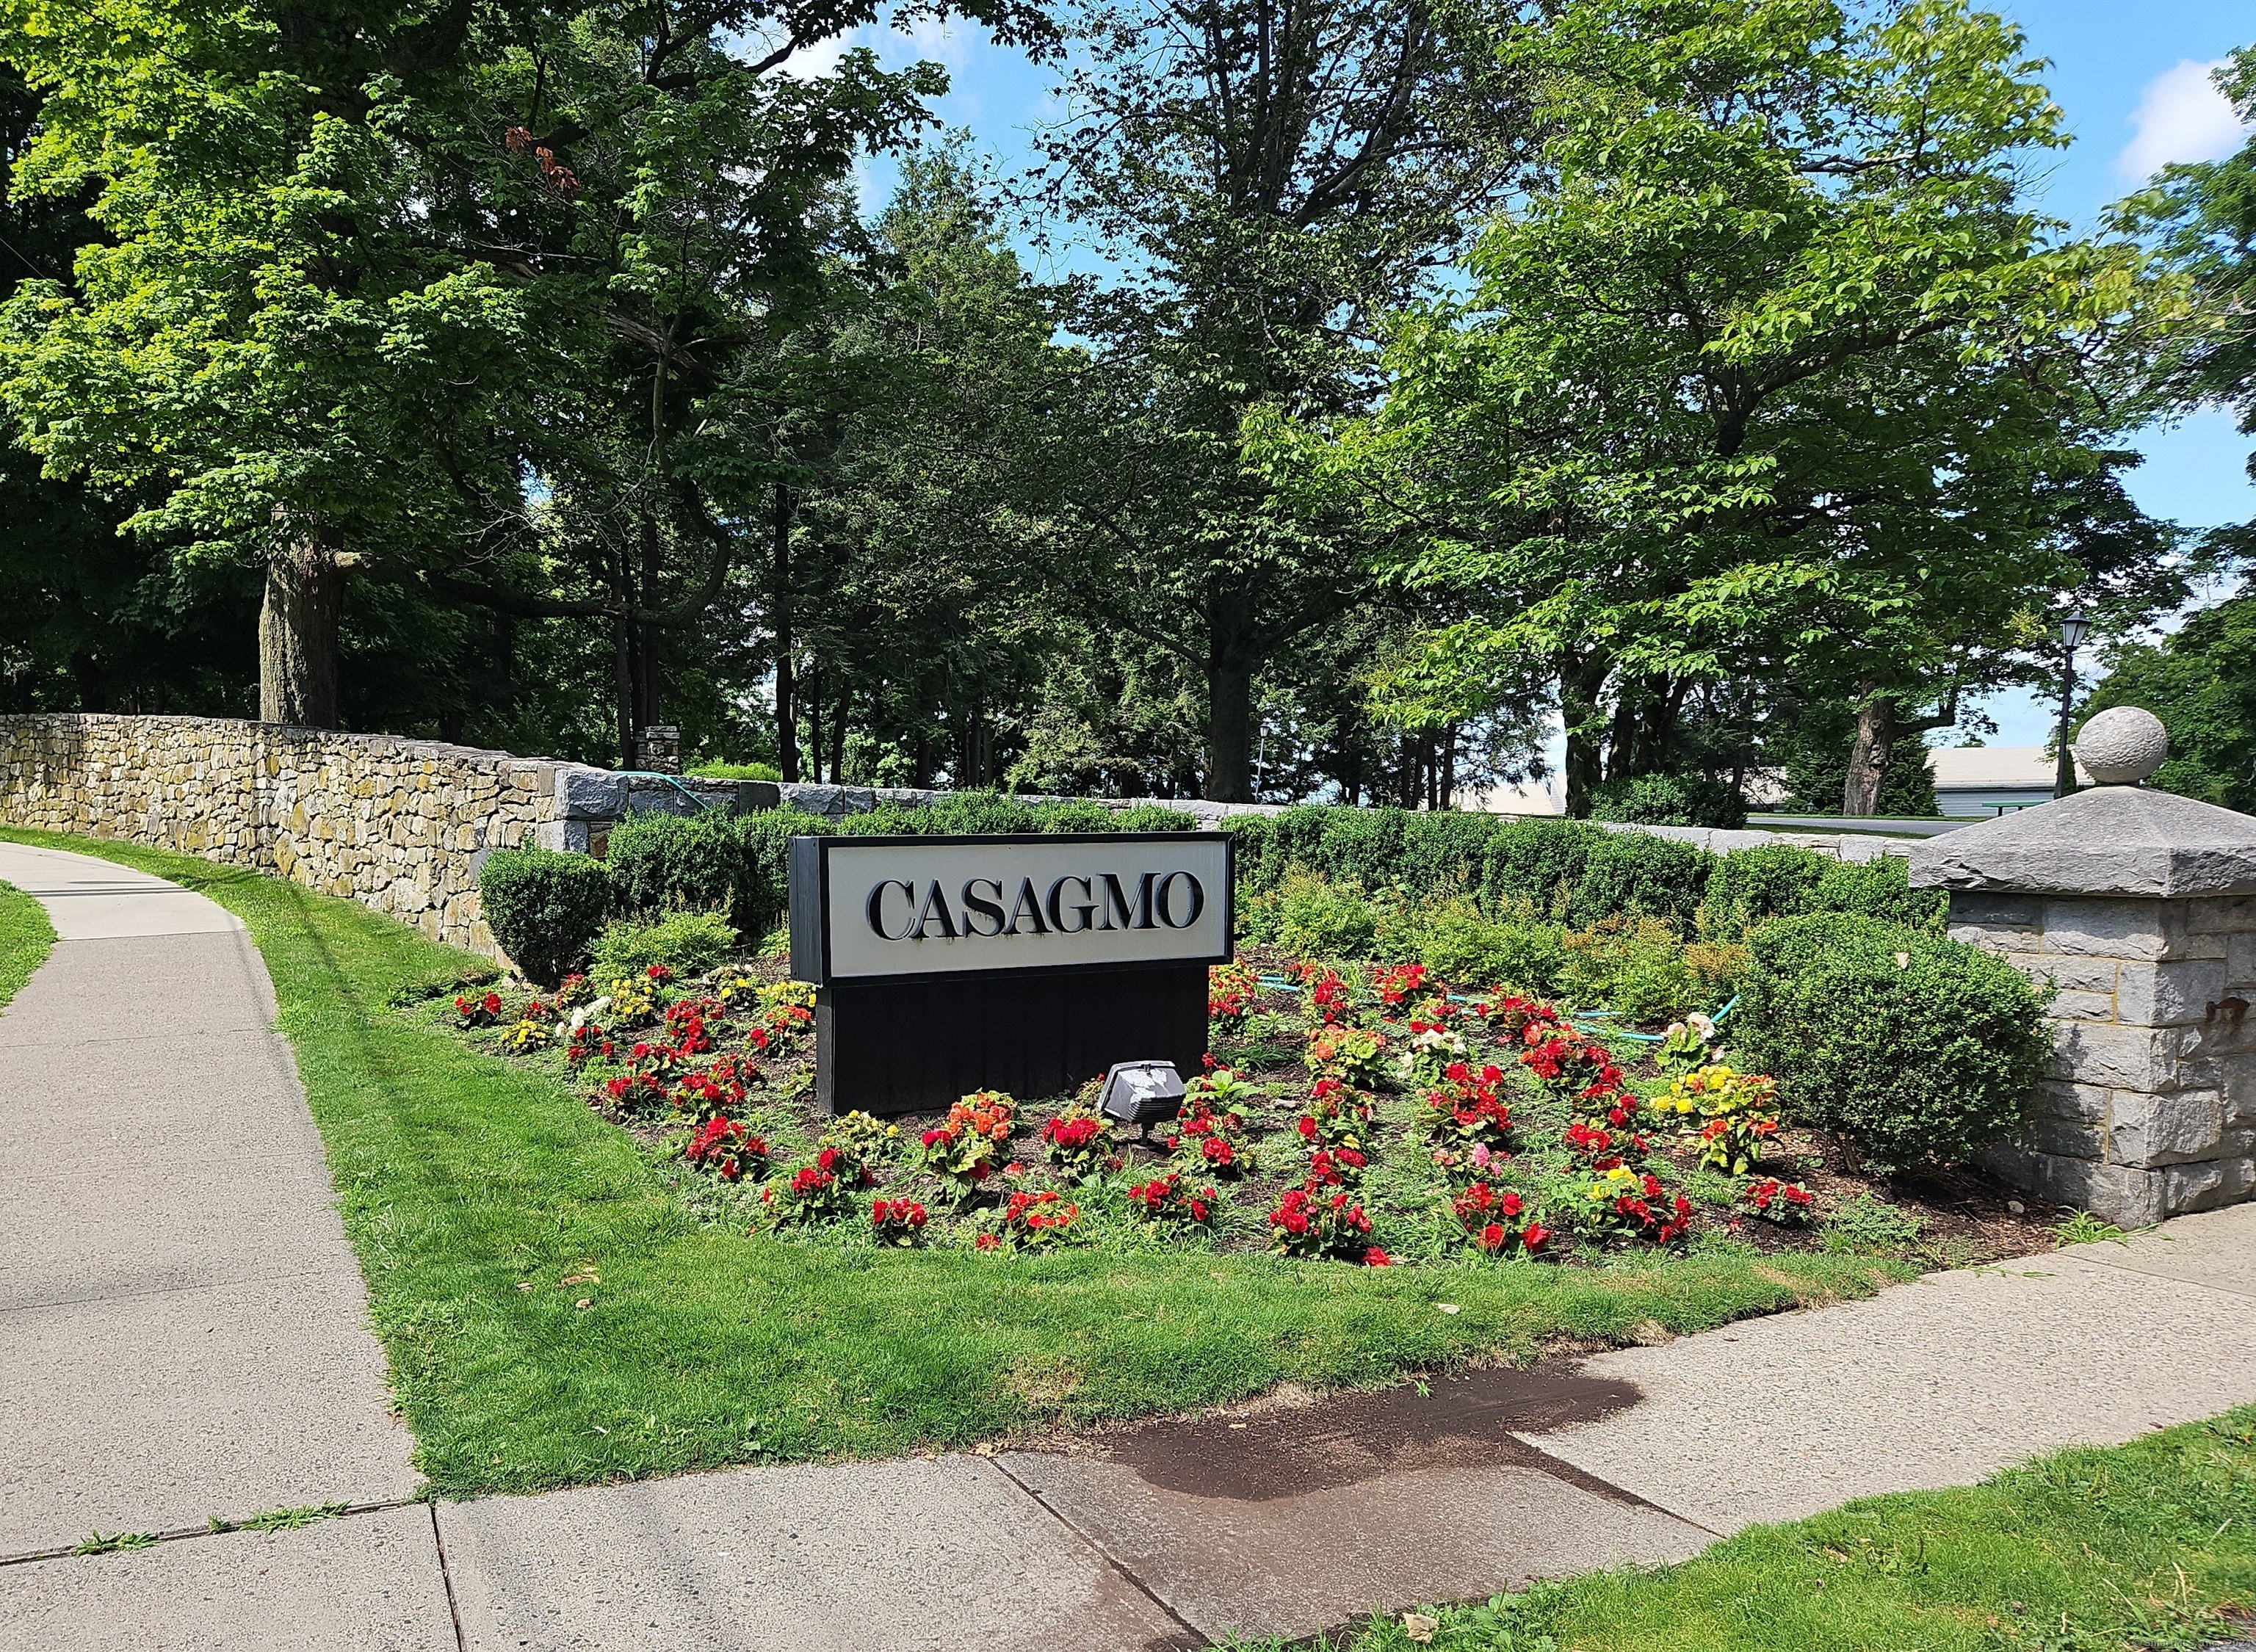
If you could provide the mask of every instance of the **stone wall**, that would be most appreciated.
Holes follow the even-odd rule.
[[[393,915],[436,938],[499,957],[481,911],[476,877],[486,853],[527,839],[553,848],[603,854],[611,827],[631,812],[764,809],[784,802],[833,820],[891,803],[920,806],[945,795],[932,791],[707,780],[623,774],[577,764],[419,741],[223,720],[89,714],[0,715],[0,822],[148,844],[276,874]],[[1619,826],[1672,837],[1716,851],[1788,842],[1852,861],[1906,850],[1900,841],[1862,835]],[[1281,806],[1165,799],[1094,799],[1116,811],[1156,801],[1210,828],[1233,815],[1279,813]]]
[[[82,714],[0,715],[0,819],[10,824],[138,842],[266,871],[389,913],[441,940],[498,956],[480,910],[476,873],[488,850],[514,844],[558,816],[562,776],[596,770],[444,744],[225,720]]]

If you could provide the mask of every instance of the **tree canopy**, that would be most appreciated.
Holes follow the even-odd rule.
[[[1433,805],[1543,770],[1546,721],[1564,724],[1571,805],[1660,773],[1729,799],[1760,769],[1839,777],[1844,808],[1919,798],[1901,763],[1988,690],[2049,671],[2053,609],[2080,602],[2127,638],[2240,549],[2147,517],[2123,488],[2132,430],[2207,399],[2252,419],[2250,157],[2167,172],[2104,234],[2078,237],[2031,204],[2027,162],[2069,140],[2020,32],[1960,0],[1564,0],[1512,8],[1414,0],[820,0],[553,8],[534,0],[243,8],[197,0],[4,0],[10,267],[0,287],[0,395],[15,428],[0,487],[22,528],[0,553],[26,601],[0,623],[0,667],[11,703],[248,713],[638,763],[640,729],[678,722],[694,757],[772,763],[787,777],[1282,800],[1314,796]],[[943,71],[880,59],[867,32],[953,16],[1050,67],[1060,112],[1029,174],[1006,178],[931,122]],[[1038,281],[1026,254],[1071,246],[1095,273]],[[883,155],[899,187],[865,208],[855,168]],[[2251,97],[2245,53],[2224,83]]]

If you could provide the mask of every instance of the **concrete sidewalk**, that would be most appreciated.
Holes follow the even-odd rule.
[[[0,1557],[67,1548],[95,1530],[174,1531],[284,1507],[398,1501],[416,1493],[407,1431],[387,1416],[384,1358],[367,1325],[364,1287],[338,1219],[325,1160],[286,1044],[273,1031],[274,1001],[260,960],[236,921],[214,903],[155,878],[87,857],[0,843],[0,876],[43,901],[60,938],[0,1023],[0,1369],[7,1373],[0,1450],[10,1494],[0,1501]]]
[[[385,1416],[381,1361],[260,962],[230,918],[199,898],[95,860],[0,845],[0,876],[40,896],[64,939],[0,1020],[0,1646],[140,1652],[299,1648],[400,1652],[1013,1648],[1159,1652],[1231,1633],[1307,1634],[1367,1611],[1484,1595],[1539,1576],[1688,1556],[1747,1520],[1804,1514],[1865,1493],[1959,1483],[2057,1445],[2114,1442],[2256,1400],[2256,1206],[2178,1220],[2154,1237],[1931,1277],[1865,1302],[1773,1318],[1551,1369],[1484,1373],[1318,1402],[1280,1395],[1195,1423],[1145,1424],[1074,1451],[759,1468],[434,1507],[415,1504],[405,1432]],[[42,1558],[91,1531],[194,1532],[207,1517],[332,1501],[378,1506],[295,1531],[191,1536],[102,1557]]]

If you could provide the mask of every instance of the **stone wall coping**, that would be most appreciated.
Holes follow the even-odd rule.
[[[1914,887],[2156,897],[2256,893],[2256,819],[2191,798],[2134,785],[2103,785],[1918,843],[1910,852],[1910,881]]]
[[[159,725],[208,738],[238,729],[245,739],[324,743],[346,742],[377,755],[497,767],[517,772],[589,768],[560,759],[522,756],[510,752],[457,745],[436,740],[386,734],[368,734],[293,725],[262,723],[252,720],[171,715],[81,712],[0,714],[0,725],[34,724],[57,728],[86,727],[105,724]]]

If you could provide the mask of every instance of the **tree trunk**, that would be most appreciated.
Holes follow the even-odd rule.
[[[1882,784],[1896,734],[1896,704],[1892,695],[1878,692],[1869,682],[1861,684],[1856,729],[1844,784],[1843,814],[1844,818],[1869,818],[1877,812]]]
[[[1602,735],[1604,725],[1597,699],[1609,670],[1604,663],[1583,659],[1570,660],[1562,665],[1560,678],[1560,697],[1565,738],[1566,812],[1572,818],[1588,818],[1594,792],[1604,778]]]
[[[338,628],[349,564],[318,526],[308,524],[268,560],[258,632],[261,722],[334,728],[337,722]]]
[[[829,769],[831,781],[834,784],[842,783],[844,749],[848,720],[852,697],[852,684],[850,678],[842,690],[837,701],[831,727]]]
[[[661,668],[659,658],[659,627],[653,622],[645,619],[639,627],[638,639],[637,720],[638,730],[662,722]],[[656,521],[645,507],[641,524],[641,564],[638,587],[645,608],[657,605],[659,569],[659,548]]]
[[[823,731],[822,674],[821,664],[819,657],[811,661],[808,683],[807,706],[809,730],[807,758],[812,783],[819,784],[823,783],[822,761],[824,747]]]
[[[1251,803],[1252,670],[1226,655],[1210,658],[1207,672],[1209,705],[1209,721],[1204,795],[1209,801]]]
[[[772,560],[772,616],[775,642],[775,708],[779,777],[786,783],[800,779],[797,735],[793,654],[793,613],[790,531],[793,510],[788,489],[779,483],[776,486],[773,510]]]
[[[619,766],[629,770],[636,767],[638,756],[635,720],[635,677],[631,645],[631,622],[623,609],[614,619],[614,683],[615,707],[620,752]]]

